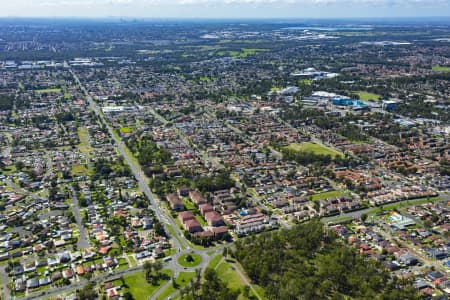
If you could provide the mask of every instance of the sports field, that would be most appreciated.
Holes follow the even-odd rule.
[[[308,142],[305,142],[301,143],[295,143],[288,146],[286,148],[301,152],[311,152],[318,155],[330,155],[333,157],[340,155],[340,156],[344,155],[340,152],[320,144]]]

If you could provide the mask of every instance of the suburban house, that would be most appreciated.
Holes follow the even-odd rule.
[[[205,198],[202,195],[199,191],[194,190],[189,192],[189,196],[192,202],[198,206],[202,204],[205,204],[206,202]]]
[[[173,193],[166,195],[167,201],[168,201],[171,208],[171,209],[176,210],[180,210],[184,209],[184,206],[182,202],[178,196],[177,194]]]
[[[208,225],[216,227],[219,226],[224,225],[224,221],[223,218],[218,212],[214,211],[210,211],[210,212],[205,213],[204,217],[208,223]]]

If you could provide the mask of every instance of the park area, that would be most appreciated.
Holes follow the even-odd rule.
[[[47,93],[45,94],[56,93],[61,93],[62,89],[60,88],[48,88],[46,89],[41,89],[35,90],[35,92],[40,94]]]
[[[329,155],[334,158],[337,156],[343,156],[341,152],[338,151],[325,146],[320,144],[308,142],[305,142],[301,143],[297,143],[291,144],[285,148],[287,149],[300,152],[311,153],[318,155]]]
[[[85,127],[79,127],[77,130],[78,135],[80,142],[79,146],[78,144],[78,149],[79,149],[81,153],[89,153],[93,151],[94,150],[90,145],[89,140],[89,136],[88,129]]]
[[[381,98],[381,96],[377,94],[364,91],[355,91],[357,92],[352,92],[355,93],[357,95],[360,100],[367,101],[371,100],[375,101],[379,101]]]
[[[158,280],[158,285],[153,285],[147,282],[143,273],[141,271],[136,273],[124,276],[125,288],[124,286],[125,291],[129,291],[132,295],[134,299],[147,299],[158,289],[166,282],[169,280],[167,279],[162,279]],[[167,276],[165,277],[170,279],[173,273],[171,270],[163,270],[162,272]]]
[[[449,72],[450,72],[450,66],[433,66],[432,69],[434,71]]]
[[[268,49],[248,48],[242,48],[238,51],[237,50],[225,51],[219,51],[218,50],[217,55],[222,56],[229,56],[235,58],[245,58],[250,55],[253,55],[259,52],[264,52],[269,51]]]
[[[264,290],[259,286],[254,284],[248,285],[244,282],[246,281],[242,278],[245,276],[241,266],[234,262],[234,260],[229,260],[225,259],[222,255],[218,255],[212,259],[208,267],[214,269],[217,273],[220,279],[228,285],[226,286],[232,290],[238,290],[243,291],[246,286],[250,287],[247,296],[245,292],[240,294],[238,300],[253,299],[264,299]]]

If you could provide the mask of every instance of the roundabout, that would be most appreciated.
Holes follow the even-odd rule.
[[[194,253],[186,253],[179,256],[177,261],[180,266],[185,267],[191,268],[200,265],[202,261],[202,257],[198,254]]]

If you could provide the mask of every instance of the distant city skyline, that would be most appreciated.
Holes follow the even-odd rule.
[[[112,17],[169,18],[353,18],[358,17],[362,18],[373,17],[380,18],[409,17],[450,16],[450,0],[436,0],[432,1],[426,0],[44,0],[40,1],[24,0],[8,1],[0,0],[0,17]]]

